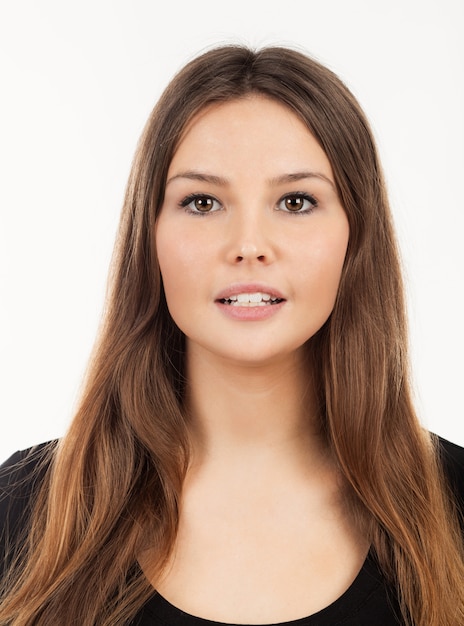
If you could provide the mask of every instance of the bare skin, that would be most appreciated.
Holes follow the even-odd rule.
[[[158,252],[170,313],[187,338],[188,407],[193,455],[182,493],[179,532],[171,558],[160,580],[149,577],[153,556],[148,549],[139,562],[154,586],[168,601],[188,613],[219,622],[261,624],[289,621],[313,614],[335,601],[353,583],[369,549],[344,509],[341,480],[316,425],[304,343],[320,328],[332,311],[348,238],[347,219],[334,191],[331,167],[322,151],[297,117],[276,103],[259,97],[222,105],[201,116],[184,138],[170,166],[168,188],[157,231]],[[221,288],[253,281],[273,286],[284,298],[269,318],[253,321],[232,318],[216,298]],[[303,216],[289,216],[281,194],[302,191],[319,196],[318,208]],[[199,217],[179,210],[179,199],[192,192],[214,197],[214,214]],[[276,190],[274,181],[289,173],[307,170],[323,175],[291,184],[287,181]],[[180,174],[194,169],[227,179],[227,183],[181,179]]]
[[[195,421],[197,452],[184,488],[178,541],[163,579],[156,584],[158,591],[173,604],[194,615],[221,622],[261,624],[293,620],[312,614],[333,602],[349,587],[362,566],[368,547],[346,518],[339,492],[340,484],[329,455],[308,422],[304,407],[296,401],[291,405],[289,398],[302,397],[292,391],[299,387],[302,396],[308,397],[304,384],[295,374],[295,362],[260,372],[219,371],[216,364],[202,362],[201,376],[210,376],[212,393],[204,391],[192,370],[192,403],[194,414],[210,417]]]

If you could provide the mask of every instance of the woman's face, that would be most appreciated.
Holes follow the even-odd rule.
[[[330,164],[323,150],[298,117],[283,105],[260,95],[210,106],[197,115],[187,128],[169,167],[164,201],[156,227],[156,246],[168,306],[173,319],[186,336],[189,354],[201,351],[211,356],[251,365],[263,364],[292,354],[320,329],[333,310],[349,236],[348,220],[337,194]]]

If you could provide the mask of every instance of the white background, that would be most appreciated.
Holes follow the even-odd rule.
[[[427,427],[464,445],[463,369],[464,173],[464,25],[462,0],[311,0],[279,2],[250,0],[178,2],[139,0],[79,0],[0,0],[0,311],[0,459],[17,449],[62,435],[72,417],[80,382],[96,331],[102,305],[109,259],[129,168],[138,136],[151,109],[168,80],[186,61],[213,44],[239,42],[255,45],[280,44],[301,47],[335,70],[355,93],[371,120],[384,163],[403,254],[408,290],[413,368],[417,406]]]

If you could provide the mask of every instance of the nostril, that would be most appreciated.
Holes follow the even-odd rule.
[[[268,254],[260,254],[260,252],[265,250],[259,250],[257,246],[253,244],[244,244],[234,251],[233,262],[238,263],[253,262],[266,263],[268,259]]]
[[[247,257],[246,255],[237,255],[235,258],[235,262],[238,263],[244,262]],[[259,255],[255,257],[258,262],[262,262],[262,263],[266,262],[266,256],[264,255]]]

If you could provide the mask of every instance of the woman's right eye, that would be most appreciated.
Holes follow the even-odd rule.
[[[184,207],[186,211],[192,214],[208,214],[222,209],[221,203],[214,197],[202,194],[192,194],[181,200],[180,206]]]

